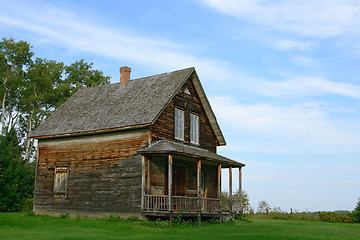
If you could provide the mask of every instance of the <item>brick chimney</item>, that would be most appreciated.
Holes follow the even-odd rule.
[[[125,85],[130,79],[131,68],[130,68],[126,66],[122,66],[124,67],[120,67],[120,85]]]

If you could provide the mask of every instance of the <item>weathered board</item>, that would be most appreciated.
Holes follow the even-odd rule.
[[[194,145],[211,151],[216,152],[217,140],[208,118],[202,105],[191,78],[189,78],[172,100],[166,107],[152,126],[151,129],[152,142],[164,139],[175,141],[191,145],[190,140],[190,113],[193,113],[199,116],[200,123],[199,134],[199,145]],[[175,124],[174,120],[175,116],[175,106],[183,110],[184,110],[185,119],[184,128],[184,141],[180,141],[175,139],[175,134],[174,132]],[[189,90],[190,94],[186,93],[185,89]]]
[[[34,212],[39,213],[55,214],[64,213],[77,213],[91,215],[107,215],[111,213],[124,214],[123,215],[140,213],[141,207],[141,156],[135,152],[148,144],[148,129],[125,131],[121,132],[77,137],[58,138],[58,139],[39,140],[38,145],[39,150],[38,157],[38,163],[34,205]],[[68,165],[68,183],[66,196],[57,196],[54,192],[54,179],[55,167],[59,165]]]

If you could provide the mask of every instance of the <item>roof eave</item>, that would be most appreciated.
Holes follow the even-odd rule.
[[[80,136],[97,134],[115,132],[120,131],[137,129],[141,128],[145,128],[151,125],[151,123],[147,123],[145,124],[136,125],[130,126],[120,127],[118,128],[104,129],[89,131],[77,132],[60,134],[50,135],[33,136],[27,137],[30,139],[42,139],[59,138],[73,136]]]
[[[181,156],[198,159],[203,159],[210,162],[216,163],[220,163],[222,166],[223,167],[231,167],[229,166],[236,167],[245,167],[245,164],[231,160],[235,162],[231,163],[224,160],[206,157],[195,155],[190,154],[177,151],[169,150],[164,150],[150,151],[146,151],[138,150],[137,153],[145,155],[163,155],[168,154]]]
[[[194,84],[203,106],[206,113],[209,119],[211,125],[217,138],[220,147],[226,145],[226,142],[219,125],[217,121],[216,117],[207,98],[205,94],[205,92],[202,86],[199,78],[196,72],[196,70],[194,70]]]

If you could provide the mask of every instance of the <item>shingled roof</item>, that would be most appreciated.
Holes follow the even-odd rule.
[[[80,89],[49,117],[35,130],[31,133],[29,137],[34,138],[59,136],[80,133],[86,133],[100,131],[120,129],[127,127],[144,126],[152,124],[175,95],[189,77],[193,75],[194,83],[214,131],[219,141],[220,145],[225,145],[225,141],[196,73],[195,69],[192,67],[172,72],[131,80],[122,86],[118,83],[102,86]]]
[[[246,165],[236,161],[235,161],[217,154],[208,150],[196,147],[175,142],[167,140],[161,140],[154,143],[143,149],[137,151],[138,153],[143,154],[171,154],[194,157],[204,159],[212,162],[221,163],[224,167],[231,166],[242,167]]]

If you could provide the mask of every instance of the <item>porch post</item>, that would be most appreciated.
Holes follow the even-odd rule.
[[[198,160],[197,165],[197,189],[198,205],[198,222],[200,225],[201,221],[201,191],[200,187],[201,181],[200,183],[201,179],[201,160]]]
[[[172,184],[173,164],[173,157],[174,156],[170,155],[168,157],[168,195],[169,201],[168,210],[170,215],[169,219],[170,221],[170,225],[171,227],[173,223],[172,208]]]
[[[242,167],[239,167],[239,192],[240,200],[239,198],[240,204],[240,210],[239,210],[242,214],[243,210],[243,206],[242,197]]]
[[[219,202],[218,211],[220,212],[222,211],[221,196],[221,164],[219,164],[218,167],[217,178],[218,192],[217,196],[219,200]]]
[[[230,166],[229,169],[229,200],[230,214],[232,215],[233,210],[232,207],[233,209],[232,202],[232,166]]]
[[[146,159],[145,155],[142,155],[142,182],[141,187],[142,185],[141,189],[142,187],[141,194],[141,209],[144,209],[145,208],[144,204],[145,190],[145,181],[146,165]]]
[[[146,191],[148,195],[151,195],[151,180],[150,182],[151,178],[150,172],[151,170],[151,159],[149,156],[147,159],[147,180],[146,178],[147,184],[146,182],[147,187]]]
[[[169,203],[168,210],[171,211],[172,209],[172,178],[173,161],[173,157],[174,156],[170,155],[168,157],[168,193]]]

